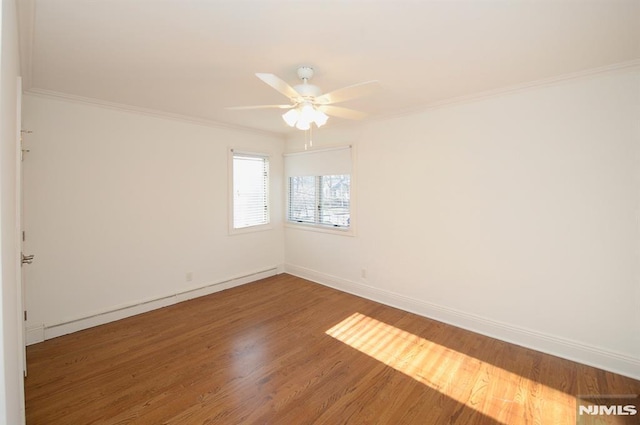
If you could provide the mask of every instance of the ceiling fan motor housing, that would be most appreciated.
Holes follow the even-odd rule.
[[[312,97],[317,97],[321,95],[321,89],[317,86],[305,82],[305,83],[297,85],[293,87],[296,92],[300,94],[300,96],[305,98]]]
[[[311,98],[320,96],[322,93],[320,88],[312,84],[309,84],[308,81],[313,77],[314,73],[313,68],[306,66],[300,66],[297,70],[297,75],[304,83],[297,85],[293,87],[295,91],[299,93],[301,97],[306,98]]]

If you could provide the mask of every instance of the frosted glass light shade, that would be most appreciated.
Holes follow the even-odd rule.
[[[310,127],[310,122],[305,120],[301,117],[298,121],[296,125],[296,128],[300,130],[308,130]]]
[[[329,118],[328,115],[317,109],[315,109],[314,112],[314,120],[313,120],[318,128],[325,124]]]
[[[308,130],[313,122],[318,127],[320,127],[326,123],[329,117],[324,113],[316,108],[310,103],[306,103],[299,107],[288,111],[282,115],[283,120],[291,127],[295,127],[301,130]]]
[[[298,118],[308,122],[309,122],[313,121],[315,116],[315,109],[311,104],[307,103],[306,103],[301,107],[300,114],[300,118]]]
[[[292,109],[282,115],[283,120],[291,127],[293,127],[298,119],[300,115],[299,111],[296,109]]]

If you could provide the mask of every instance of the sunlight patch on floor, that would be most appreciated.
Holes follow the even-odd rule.
[[[500,422],[509,424],[522,423],[575,423],[575,398],[563,392],[524,377],[418,336],[360,313],[355,313],[325,332],[332,337],[433,389],[459,402]]]

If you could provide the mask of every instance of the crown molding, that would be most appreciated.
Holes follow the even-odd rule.
[[[552,86],[569,81],[592,77],[604,74],[640,69],[640,59],[628,61],[566,74],[551,77],[518,84],[505,87],[447,99],[415,107],[404,109],[395,113],[373,116],[370,121],[381,121],[398,118],[445,107],[473,102],[516,93],[533,89]]]
[[[79,96],[50,90],[35,88],[24,90],[25,94],[34,96],[59,100],[99,107],[118,111],[138,114],[157,118],[183,122],[213,128],[239,131],[266,136],[281,138],[285,137],[280,133],[257,129],[249,127],[221,122],[158,110],[111,102],[99,99]]]
[[[373,115],[357,123],[347,122],[335,123],[330,127],[336,129],[352,127],[357,124],[383,121],[412,115],[444,107],[474,102],[543,87],[548,87],[569,81],[592,77],[604,74],[640,69],[640,59],[629,61],[556,76],[501,88],[443,100],[415,107],[408,108],[389,114]],[[146,108],[112,102],[43,89],[35,88],[30,88],[30,82],[23,77],[24,93],[37,96],[62,100],[155,117],[221,129],[227,129],[280,138],[288,138],[296,131],[280,132],[275,132],[238,125]],[[26,58],[27,66],[30,67],[30,58]],[[24,0],[27,4],[33,0]]]

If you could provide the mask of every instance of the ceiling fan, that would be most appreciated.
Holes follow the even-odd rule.
[[[312,67],[302,66],[297,69],[297,74],[302,83],[292,87],[274,74],[262,73],[254,74],[261,80],[288,98],[291,104],[230,107],[226,109],[238,110],[257,109],[290,109],[281,116],[289,126],[304,130],[310,129],[312,123],[319,127],[325,124],[330,116],[349,119],[360,119],[367,117],[365,113],[351,109],[332,105],[334,104],[363,96],[378,88],[378,81],[374,80],[352,85],[323,94],[318,86],[308,83],[315,73]]]

